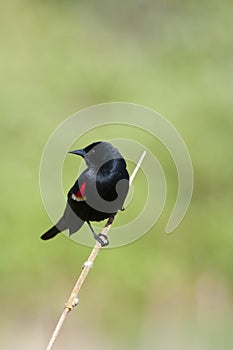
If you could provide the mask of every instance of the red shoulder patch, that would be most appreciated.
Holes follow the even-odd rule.
[[[86,182],[83,182],[79,190],[75,195],[77,198],[85,198],[85,192],[86,186]]]

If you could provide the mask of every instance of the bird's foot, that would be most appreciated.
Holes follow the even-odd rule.
[[[109,243],[108,237],[104,234],[100,233],[101,234],[95,234],[94,236],[95,240],[97,240],[101,245],[103,247],[107,246]]]

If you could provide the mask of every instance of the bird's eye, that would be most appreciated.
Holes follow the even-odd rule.
[[[90,153],[93,154],[95,153],[95,149],[92,149]]]

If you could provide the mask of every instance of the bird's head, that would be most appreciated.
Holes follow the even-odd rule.
[[[89,145],[82,149],[71,151],[69,153],[78,155],[82,157],[85,161],[88,167],[93,166],[100,166],[104,164],[111,159],[122,158],[118,150],[109,143],[107,142],[102,142],[98,141],[100,142],[95,142]]]

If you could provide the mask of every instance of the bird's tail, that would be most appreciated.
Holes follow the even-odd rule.
[[[56,225],[55,225],[42,235],[41,236],[40,238],[43,240],[47,240],[52,238],[56,236],[59,233],[67,229],[64,218],[62,217]]]

